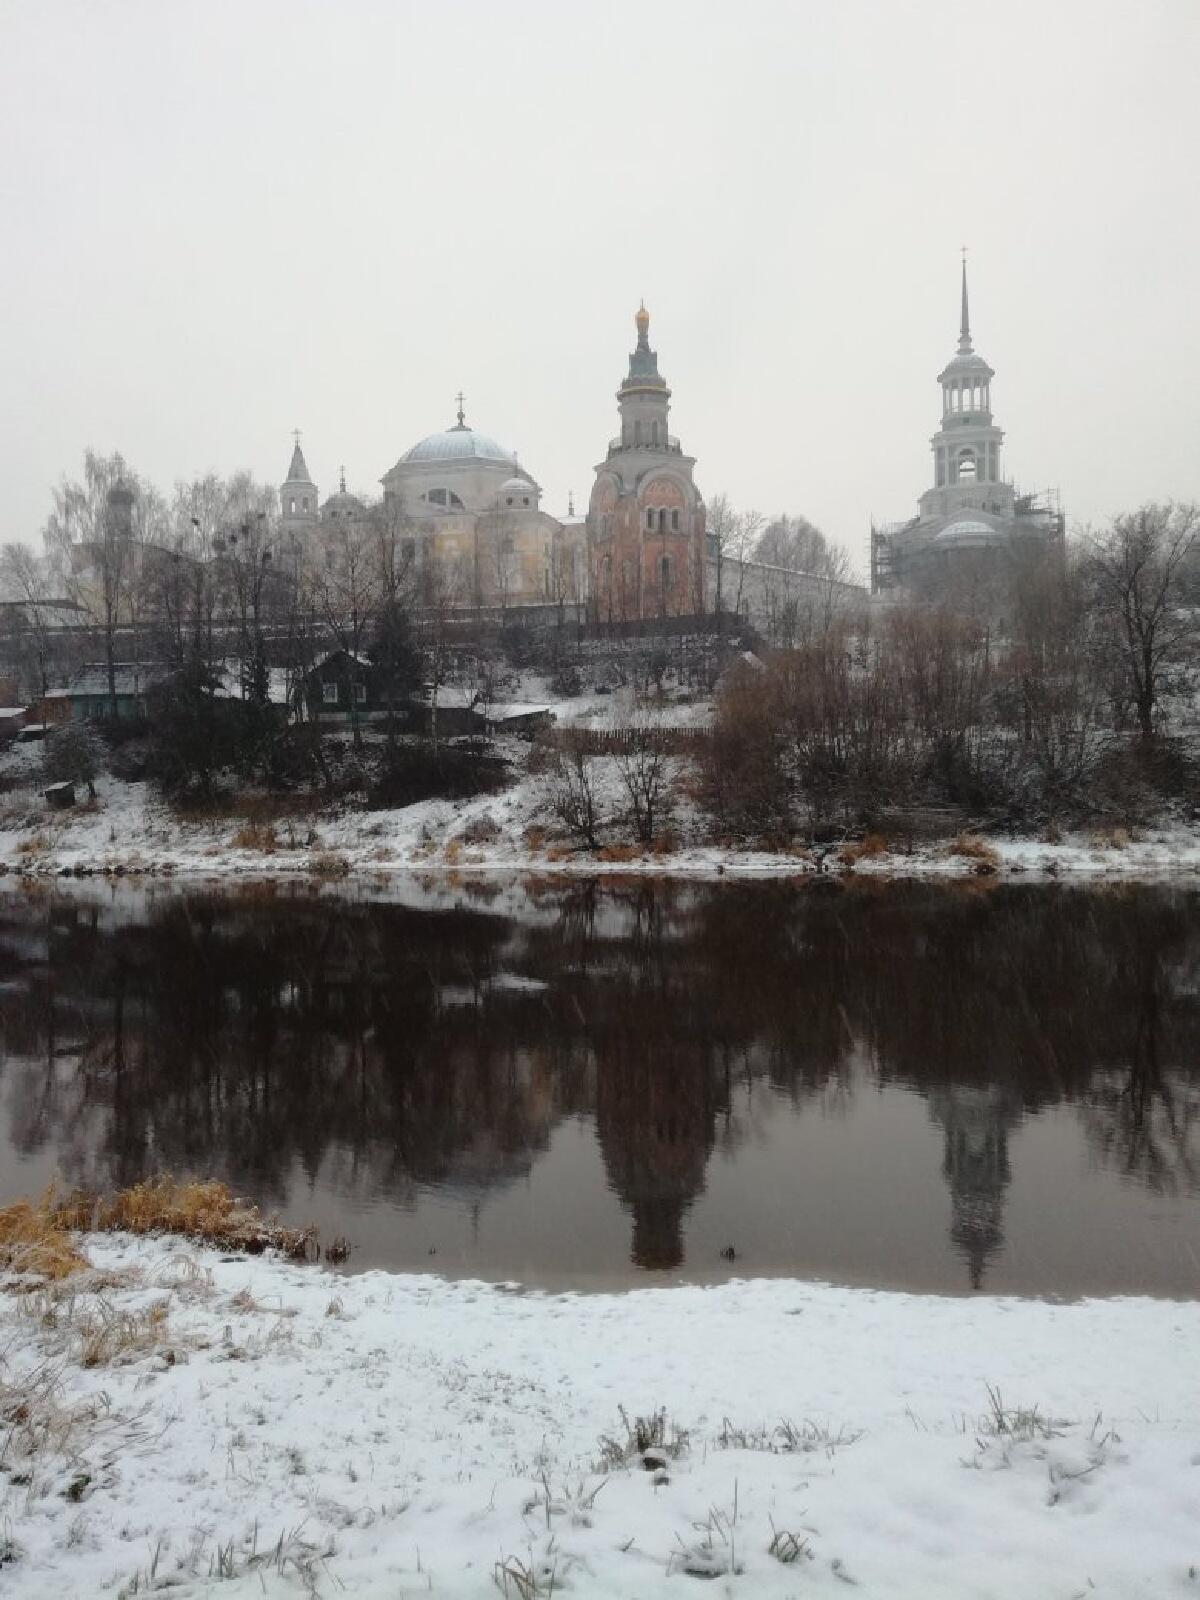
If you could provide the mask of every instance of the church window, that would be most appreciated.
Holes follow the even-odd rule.
[[[289,514],[294,515],[296,511],[296,501],[294,496],[290,497],[289,506]]]
[[[303,511],[306,515],[309,511],[309,498],[304,495],[302,504],[303,506]]]
[[[974,482],[976,478],[976,460],[972,451],[966,450],[961,453],[958,460],[959,481]]]
[[[664,555],[659,561],[659,575],[662,588],[666,590],[672,586],[673,580],[673,561],[669,555]]]
[[[672,531],[679,531],[680,525],[680,515],[678,509],[671,510],[671,525]]]
[[[667,515],[666,510],[660,508],[658,515],[658,527],[660,532],[665,532],[667,525]]]
[[[652,531],[654,527],[654,512],[653,508],[648,508],[646,512],[646,529]]]

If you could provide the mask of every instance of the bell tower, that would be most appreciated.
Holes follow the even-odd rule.
[[[657,354],[649,347],[648,334],[650,318],[643,301],[636,315],[637,345],[629,360],[629,370],[617,393],[621,425],[621,443],[624,448],[667,449],[670,390],[658,371]]]
[[[281,513],[281,527],[284,534],[304,535],[318,526],[318,490],[309,473],[300,444],[300,434],[297,430],[294,435],[294,449],[286,479],[280,489]]]
[[[957,352],[938,377],[942,398],[941,425],[931,440],[934,463],[934,485],[920,497],[921,516],[943,516],[968,507],[1011,516],[1014,499],[1012,486],[1001,479],[1000,449],[1004,435],[993,419],[990,384],[995,374],[986,361],[974,351],[970,327],[967,273],[964,251],[961,286],[960,332]]]

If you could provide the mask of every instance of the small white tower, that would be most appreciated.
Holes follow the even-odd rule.
[[[975,508],[1003,516],[1013,515],[1014,490],[1001,479],[1000,454],[1003,432],[992,419],[990,384],[995,374],[986,361],[972,350],[965,255],[962,270],[960,333],[957,353],[938,376],[942,397],[941,426],[931,440],[934,462],[934,486],[920,497],[921,516],[944,516],[964,508]]]

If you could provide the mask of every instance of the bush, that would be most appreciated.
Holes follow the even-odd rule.
[[[102,767],[102,753],[99,741],[88,724],[76,723],[56,728],[46,735],[42,748],[42,772],[46,783],[70,782],[87,785],[90,792],[94,793],[94,781]]]
[[[433,798],[462,799],[499,791],[510,782],[509,764],[488,752],[485,745],[462,746],[443,743],[435,747],[430,740],[422,739],[395,743],[385,751],[376,777],[368,791],[368,803],[371,808],[402,807]]]

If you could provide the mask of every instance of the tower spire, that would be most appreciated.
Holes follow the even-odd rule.
[[[958,348],[960,353],[972,353],[972,343],[970,329],[966,260],[967,250],[965,245],[962,249],[962,274],[960,335]]]

